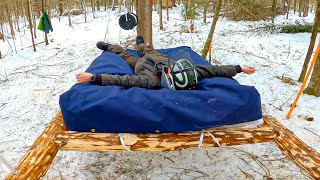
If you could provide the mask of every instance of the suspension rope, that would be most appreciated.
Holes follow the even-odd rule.
[[[125,149],[130,152],[132,152],[126,145],[124,141],[123,134],[124,133],[119,133],[120,140],[121,144],[124,148]]]
[[[12,166],[0,155],[0,162],[2,162],[11,172],[12,173],[16,174],[19,172]]]
[[[200,137],[198,148],[199,146],[200,148],[203,142],[204,137],[204,133],[207,132],[212,138],[215,143],[220,147],[221,147],[221,146],[219,142],[212,133],[208,132],[209,131],[202,130]]]

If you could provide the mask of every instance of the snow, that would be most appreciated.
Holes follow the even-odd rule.
[[[88,22],[84,23],[84,15],[72,17],[73,27],[68,27],[68,17],[61,17],[61,22],[56,18],[52,19],[54,31],[49,34],[50,45],[46,46],[42,43],[37,45],[37,52],[33,52],[29,30],[25,28],[16,38],[17,53],[13,52],[13,40],[9,39],[10,45],[6,42],[0,42],[0,50],[5,57],[0,60],[0,133],[0,154],[13,165],[17,165],[20,160],[49,123],[59,111],[59,95],[68,90],[75,82],[75,74],[85,70],[101,51],[95,47],[95,43],[104,39],[106,33],[106,41],[119,44],[133,48],[136,30],[124,31],[119,28],[118,19],[121,14],[110,10],[95,13],[96,18],[88,14]],[[49,170],[43,179],[197,179],[262,179],[267,177],[283,179],[308,179],[295,164],[286,158],[273,142],[259,144],[217,148],[198,148],[187,150],[168,152],[124,152],[110,153],[72,152],[60,151]],[[310,40],[311,33],[286,34],[265,32],[260,28],[271,23],[267,21],[251,22],[234,22],[220,16],[213,39],[213,55],[217,62],[223,64],[236,64],[254,66],[257,70],[256,74],[250,75],[239,74],[235,78],[242,84],[255,86],[260,93],[264,112],[273,116],[319,153],[320,151],[320,98],[308,95],[302,95],[289,121],[285,117],[301,85],[297,82]],[[212,14],[207,17],[208,23],[203,24],[201,16],[195,23],[196,34],[182,33],[183,27],[188,27],[189,22],[184,21],[181,12],[181,7],[170,9],[170,20],[166,21],[166,11],[163,12],[164,30],[160,31],[157,13],[153,11],[153,42],[155,48],[167,48],[186,45],[193,48],[196,52],[200,53],[208,34],[212,20]],[[314,14],[302,19],[292,13],[287,21],[283,16],[277,16],[275,24],[289,24],[298,21],[313,22]],[[1,164],[0,169],[0,179],[9,174],[9,170]],[[287,84],[280,81],[283,77],[292,79],[295,84]],[[42,42],[44,38],[42,32],[38,31],[36,42]],[[314,121],[307,121],[305,117],[313,117]]]

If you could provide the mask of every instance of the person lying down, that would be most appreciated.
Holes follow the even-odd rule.
[[[78,73],[76,76],[77,83],[85,83],[90,82],[95,85],[107,86],[112,85],[120,86],[128,88],[133,87],[137,87],[151,89],[155,89],[166,88],[178,90],[195,89],[198,81],[207,78],[222,77],[226,77],[230,78],[234,76],[238,73],[252,74],[255,73],[255,68],[237,65],[226,65],[222,66],[212,65],[194,65],[191,59],[187,56],[182,55],[181,58],[175,61],[167,55],[160,53],[144,43],[144,39],[139,34],[136,38],[137,50],[143,57],[137,57],[131,54],[118,45],[114,45],[99,41],[96,45],[99,49],[117,54],[124,58],[129,65],[134,71],[135,75],[122,75],[100,74],[96,74],[85,72]]]

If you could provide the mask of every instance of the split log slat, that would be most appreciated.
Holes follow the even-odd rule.
[[[274,117],[269,116],[265,116],[264,119],[266,123],[270,126],[274,127],[280,134],[275,140],[275,142],[282,152],[288,157],[299,167],[307,174],[312,178],[315,179],[319,180],[320,178],[320,154],[305,143],[301,140],[291,131],[278,122]]]
[[[167,151],[185,149],[194,147],[198,147],[201,131],[193,131],[195,132],[177,133],[142,134],[125,134],[123,135],[126,146],[133,151]],[[61,150],[91,151],[107,152],[110,151],[125,151],[124,147],[121,144],[119,134],[115,133],[87,133],[65,132],[61,134],[57,134],[55,142],[58,144]],[[208,130],[208,132],[212,133],[222,146],[227,146],[245,144],[249,144],[267,142],[273,142],[278,135],[278,133],[271,127],[263,127],[259,128],[221,129]],[[204,139],[201,146],[208,147],[218,146],[212,139],[210,135],[206,132],[204,135]]]
[[[35,180],[39,179],[46,174],[48,169],[52,163],[59,149],[58,148],[57,144],[54,143],[55,134],[66,130],[65,126],[62,119],[61,113],[58,114],[54,119],[44,131],[37,139],[29,150],[16,167],[19,173],[15,174],[10,174],[6,178],[6,180]]]

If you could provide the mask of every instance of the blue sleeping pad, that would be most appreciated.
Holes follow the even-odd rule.
[[[196,90],[182,90],[178,91],[166,89],[153,90],[141,88],[127,88],[116,86],[99,86],[88,83],[82,84],[76,84],[69,90],[60,96],[60,105],[65,124],[70,131],[89,132],[93,129],[97,132],[120,133],[143,133],[166,132],[178,132],[198,130],[226,125],[230,125],[252,121],[262,118],[260,95],[253,86],[248,86],[240,85],[236,80],[228,78],[212,78],[201,80],[199,83]],[[125,74],[134,75],[133,71],[129,66],[124,59],[117,55],[109,52],[103,52],[100,56],[95,59],[86,71],[91,73]],[[204,59],[191,49],[183,46],[175,48],[158,50],[159,52],[170,55],[180,50],[188,51],[193,60],[196,64],[209,64]],[[127,50],[133,54],[139,56],[138,52],[131,50]]]

